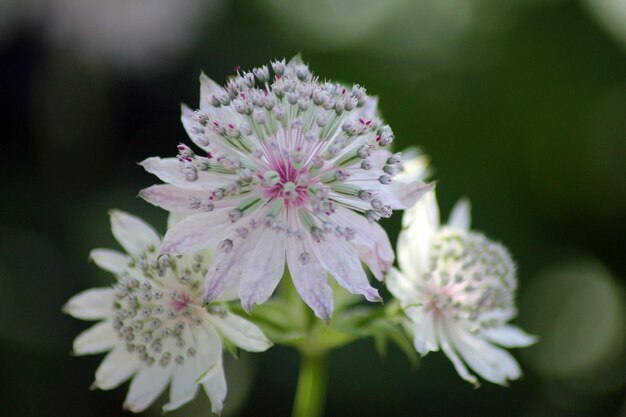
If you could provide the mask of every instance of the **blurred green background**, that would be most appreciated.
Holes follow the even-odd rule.
[[[200,69],[221,83],[236,64],[248,68],[301,52],[317,75],[361,85],[379,96],[382,113],[396,133],[396,149],[417,145],[430,155],[444,217],[460,196],[472,198],[474,227],[507,244],[519,264],[519,317],[516,322],[542,339],[537,346],[514,353],[525,369],[525,377],[506,388],[485,384],[477,391],[458,377],[443,354],[430,353],[414,371],[400,352],[392,348],[385,359],[378,359],[371,341],[358,342],[332,354],[327,416],[468,416],[495,417],[626,416],[626,307],[624,294],[626,245],[626,0],[107,0],[0,0],[0,128],[2,177],[0,247],[0,416],[130,416],[120,408],[126,391],[89,392],[99,357],[71,357],[71,341],[87,324],[61,314],[61,306],[74,292],[111,283],[111,277],[86,260],[91,247],[114,247],[105,210],[116,207],[142,216],[164,230],[165,214],[136,198],[138,190],[156,181],[135,163],[153,155],[172,156],[178,142],[189,142],[179,121],[179,102],[197,106]],[[288,416],[297,374],[297,356],[291,351],[277,347],[262,355],[247,355],[226,365],[230,389],[224,416]],[[175,417],[209,415],[208,401],[203,398],[170,414]],[[400,225],[400,214],[384,223],[394,242]],[[161,415],[157,406],[145,415]]]

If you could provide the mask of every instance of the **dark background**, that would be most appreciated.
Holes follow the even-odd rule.
[[[430,353],[414,371],[400,352],[393,348],[380,360],[369,340],[359,342],[332,353],[327,416],[501,417],[626,416],[626,306],[624,294],[626,239],[626,1],[614,0],[547,1],[541,0],[390,0],[386,1],[224,0],[0,0],[0,163],[3,185],[0,191],[0,416],[130,416],[121,410],[126,387],[109,392],[88,391],[101,356],[76,358],[70,354],[72,340],[87,324],[61,314],[61,307],[70,296],[86,288],[111,283],[111,277],[86,260],[93,247],[113,247],[106,210],[117,207],[142,216],[163,230],[166,214],[136,198],[138,190],[156,181],[135,163],[149,156],[174,156],[178,142],[188,142],[179,120],[179,102],[197,107],[200,69],[221,83],[237,64],[246,69],[301,52],[317,75],[350,83],[360,83],[379,96],[383,116],[396,132],[396,149],[418,145],[430,156],[444,220],[457,198],[469,195],[473,204],[473,226],[508,246],[519,264],[519,324],[542,339],[536,347],[514,352],[525,370],[525,377],[505,388],[484,383],[478,391],[460,379],[442,353]],[[228,364],[229,388],[225,416],[288,416],[298,375],[296,353],[276,347],[261,355],[246,355]],[[170,414],[175,417],[209,415],[208,401],[204,397]],[[401,215],[383,223],[395,242]],[[145,415],[161,415],[157,406]]]

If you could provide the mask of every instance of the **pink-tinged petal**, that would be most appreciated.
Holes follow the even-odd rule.
[[[177,158],[168,158],[162,159],[158,157],[152,157],[145,160],[140,163],[146,171],[155,175],[164,182],[183,188],[193,190],[213,190],[230,185],[237,178],[235,175],[217,174],[205,171],[197,171],[198,179],[194,181],[188,181],[181,169],[180,163]]]
[[[286,239],[284,231],[277,231],[270,229],[266,229],[258,238],[257,243],[252,252],[245,255],[247,259],[240,260],[246,263],[242,273],[239,291],[240,296],[243,307],[249,312],[254,304],[259,304],[265,302],[272,294],[283,276],[285,263],[285,247]]]
[[[154,365],[141,368],[131,381],[128,393],[124,403],[124,408],[136,413],[142,412],[152,404],[166,388],[172,373],[173,365],[164,368],[156,364]]]
[[[383,276],[389,271],[394,260],[394,252],[386,232],[377,222],[370,222],[363,216],[355,212],[342,207],[338,207],[335,215],[338,223],[345,227],[349,227],[353,229],[355,233],[350,242],[356,249],[361,260],[366,263],[372,273],[378,280],[382,280]]]
[[[363,295],[368,301],[377,302],[382,300],[375,288],[371,287],[356,252],[349,244],[340,238],[327,234],[320,242],[312,242],[312,247],[315,255],[321,264],[335,279],[339,284],[351,293]]]
[[[113,348],[119,340],[117,336],[116,332],[113,328],[111,321],[104,321],[89,328],[78,335],[73,344],[73,352],[78,355],[102,353]]]
[[[260,352],[266,350],[273,345],[265,336],[259,327],[252,323],[240,317],[229,312],[222,315],[209,315],[208,319],[215,327],[221,335],[240,348],[252,352]]]
[[[214,203],[209,200],[210,193],[206,191],[191,190],[185,189],[169,184],[162,184],[149,187],[140,191],[139,196],[148,202],[171,212],[190,214],[196,214],[202,211],[203,202],[206,208],[214,208]]]
[[[128,352],[124,344],[119,344],[107,355],[96,371],[94,386],[103,390],[109,390],[118,386],[132,376],[140,366],[140,362],[136,354]]]
[[[447,334],[447,330],[444,326],[444,320],[436,320],[435,326],[436,326],[435,330],[438,336],[440,347],[453,364],[457,372],[461,378],[469,382],[475,386],[479,386],[477,378],[469,372],[463,361],[459,357],[451,345],[451,342]]]
[[[457,350],[465,362],[477,373],[486,380],[501,385],[507,385],[507,381],[516,379],[521,376],[521,370],[517,362],[509,353],[502,349],[496,347],[474,335],[464,328],[456,326],[453,328],[451,325],[448,332]]]
[[[90,252],[90,260],[94,261],[99,267],[105,270],[117,275],[122,273],[128,269],[128,266],[131,262],[131,258],[117,251],[108,249],[95,249]]]
[[[226,207],[234,207],[242,200],[249,197],[231,198],[219,200],[210,200],[210,191],[200,190],[191,190],[182,188],[168,184],[158,184],[139,191],[139,196],[148,202],[171,212],[186,215],[198,214]]]
[[[328,282],[328,274],[317,258],[314,254],[309,237],[307,236],[301,239],[294,238],[287,242],[287,262],[292,280],[298,293],[309,307],[314,311],[315,315],[326,322],[330,321],[334,307],[333,291]]]
[[[71,315],[76,318],[86,320],[97,320],[107,318],[113,316],[114,298],[114,290],[111,288],[97,288],[84,291],[74,296],[67,302],[63,308],[64,312]]]
[[[257,237],[259,232],[254,230],[247,238],[234,240],[232,249],[227,252],[219,252],[215,254],[205,278],[205,289],[204,298],[205,302],[211,302],[218,299],[222,299],[222,296],[231,295],[240,281],[242,276],[242,271],[246,264],[245,260],[258,242]]]
[[[469,201],[466,197],[458,201],[452,210],[448,222],[448,226],[452,228],[466,230],[470,230],[471,224],[471,206]]]
[[[510,348],[515,347],[527,347],[537,342],[538,338],[535,336],[529,334],[517,327],[512,325],[497,326],[499,327],[488,328],[481,331],[481,335],[485,337],[488,340],[501,346]]]
[[[377,108],[378,104],[378,97],[372,96],[367,98],[363,106],[360,110],[360,116],[368,120],[369,120],[377,116],[378,110]]]
[[[149,248],[155,250],[161,245],[160,237],[152,227],[139,218],[119,210],[111,210],[110,213],[112,232],[115,238],[126,251],[128,253],[132,255],[139,256]]]
[[[218,233],[216,232],[232,226],[227,214],[228,209],[219,209],[211,212],[197,214],[189,216],[175,225],[167,231],[160,249],[161,254],[177,255],[192,252],[206,248],[216,243],[220,240],[224,233]]]

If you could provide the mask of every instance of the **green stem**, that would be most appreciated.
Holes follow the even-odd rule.
[[[316,352],[316,353],[300,352],[301,363],[292,417],[322,417],[325,403],[327,376],[327,353]]]

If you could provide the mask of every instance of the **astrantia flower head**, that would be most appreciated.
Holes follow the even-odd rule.
[[[165,411],[177,408],[195,397],[200,383],[211,401],[213,411],[217,413],[221,411],[227,388],[222,363],[222,338],[247,351],[265,351],[271,344],[255,325],[229,312],[225,306],[219,304],[204,306],[202,299],[202,281],[212,253],[205,251],[178,257],[157,257],[157,251],[161,244],[160,238],[151,227],[139,219],[122,212],[114,211],[111,216],[113,234],[129,255],[112,250],[98,249],[92,251],[91,257],[98,266],[115,274],[118,282],[112,287],[87,290],[69,300],[64,310],[76,318],[102,321],[79,335],[74,342],[74,353],[79,354],[90,354],[110,351],[96,372],[94,387],[106,390],[114,388],[129,378],[133,377],[124,406],[134,412],[143,411],[155,400],[171,381],[170,400],[164,407]]]
[[[319,80],[297,56],[286,65],[285,60],[272,62],[273,77],[268,66],[238,72],[222,88],[202,74],[200,108],[195,112],[183,106],[182,121],[192,141],[203,151],[202,156],[181,143],[178,158],[148,158],[141,165],[167,183],[143,190],[141,194],[147,201],[173,212],[183,213],[189,217],[169,229],[159,253],[180,254],[217,244],[220,249],[206,277],[205,299],[209,302],[235,286],[246,309],[269,298],[283,275],[286,261],[297,291],[318,317],[329,320],[333,309],[332,289],[327,282],[328,273],[351,293],[360,294],[372,302],[380,299],[377,290],[371,287],[360,262],[364,261],[379,280],[389,270],[394,258],[386,233],[375,221],[391,216],[392,210],[410,207],[431,187],[418,180],[399,184],[393,179],[402,167],[400,155],[391,153],[388,148],[394,138],[392,131],[377,115],[377,99],[367,95],[365,89],[357,85],[351,87]]]
[[[433,191],[413,208],[405,213],[404,228],[398,241],[398,255],[401,271],[392,270],[387,281],[391,293],[398,299],[408,319],[405,323],[414,336],[414,344],[417,351],[423,355],[441,348],[453,363],[460,377],[477,385],[477,378],[468,371],[467,366],[490,382],[505,385],[508,380],[517,379],[521,374],[519,366],[511,354],[491,343],[507,347],[523,347],[534,343],[536,339],[514,326],[506,323],[516,315],[514,300],[517,283],[514,264],[508,251],[500,244],[490,240],[480,233],[470,231],[469,202],[460,201],[453,211],[447,226],[439,226],[439,213]]]

